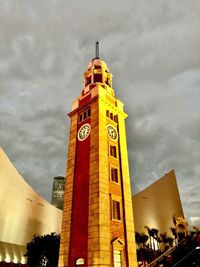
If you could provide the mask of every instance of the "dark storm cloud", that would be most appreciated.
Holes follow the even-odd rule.
[[[0,144],[25,179],[39,192],[49,200],[50,196],[53,176],[65,175],[65,166],[69,125],[67,114],[70,110],[72,101],[79,95],[82,88],[82,76],[90,59],[94,57],[94,42],[100,40],[100,55],[107,63],[110,70],[113,74],[113,83],[116,94],[125,104],[125,110],[129,115],[127,122],[127,133],[132,184],[133,192],[137,192],[156,180],[170,170],[175,169],[186,216],[194,223],[199,223],[198,199],[200,144],[199,134],[200,116],[200,70],[199,57],[200,35],[200,4],[198,0],[168,1],[155,0],[150,2],[146,0],[122,1],[57,1],[53,0],[43,1],[0,1]]]

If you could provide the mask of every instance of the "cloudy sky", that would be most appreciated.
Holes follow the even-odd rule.
[[[94,56],[94,44],[97,39],[100,43],[100,57],[105,60],[113,76],[115,93],[125,104],[125,110],[129,115],[127,122],[127,133],[131,176],[133,193],[137,193],[172,169],[175,169],[180,193],[186,217],[196,225],[200,215],[200,103],[200,0],[194,0],[122,0],[104,0],[100,1],[90,0],[22,0],[18,1],[8,0],[0,0],[0,144],[15,166],[29,184],[45,198],[50,201],[53,176],[65,175],[69,124],[67,114],[70,110],[72,101],[79,95],[82,88],[82,76],[89,62]]]

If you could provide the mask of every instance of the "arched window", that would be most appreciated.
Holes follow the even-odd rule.
[[[122,251],[120,250],[114,250],[114,256],[113,254],[114,258],[114,267],[121,267],[122,265]]]
[[[98,82],[102,83],[102,74],[94,74],[94,83]]]
[[[91,76],[87,77],[86,76],[85,85],[86,86],[90,84],[91,84]]]
[[[78,258],[75,263],[76,266],[80,265],[84,265],[85,262],[83,258]]]

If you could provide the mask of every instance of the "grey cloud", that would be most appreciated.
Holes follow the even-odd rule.
[[[97,2],[88,0],[86,5],[84,0],[78,1],[25,1],[18,2],[0,0],[0,102],[0,142],[8,155],[27,181],[48,200],[51,193],[52,177],[59,175],[65,175],[65,166],[69,125],[67,114],[70,110],[72,101],[79,95],[82,88],[82,75],[86,69],[88,63],[94,56],[94,44],[96,40],[100,40],[100,55],[107,63],[110,70],[113,74],[113,83],[116,94],[125,104],[125,110],[129,115],[127,122],[127,132],[132,184],[133,191],[137,192],[169,171],[174,168],[176,172],[179,187],[187,218],[198,216],[198,208],[192,202],[198,199],[199,169],[199,117],[200,113],[199,102],[200,69],[199,60],[200,31],[199,24],[200,5],[198,0],[182,1],[158,1],[124,1],[122,6],[120,1],[105,1]],[[193,197],[188,192],[194,192]]]

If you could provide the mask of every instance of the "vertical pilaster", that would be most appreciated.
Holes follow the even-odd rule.
[[[99,88],[99,195],[100,193],[99,200],[100,205],[99,214],[99,220],[100,242],[100,266],[110,266],[111,260],[111,254],[110,247],[111,249],[110,236],[110,208],[109,185],[109,178],[108,149],[107,137],[106,124],[106,115],[105,100],[101,97],[102,93],[105,94],[105,90],[102,90],[102,88]]]
[[[130,182],[129,167],[127,149],[126,137],[125,122],[125,118],[124,114],[120,114],[119,113],[118,118],[119,137],[121,160],[121,165],[123,188],[124,209],[125,221],[125,235],[127,251],[127,257],[128,261],[127,266],[132,267],[136,267],[137,265],[136,247],[134,226],[133,217],[132,201],[131,188]]]
[[[71,116],[70,132],[69,137],[68,155],[67,162],[66,183],[64,197],[63,217],[62,224],[61,239],[60,243],[59,262],[58,266],[61,267],[68,267],[69,250],[70,238],[71,220],[72,208],[73,188],[73,184],[75,165],[76,150],[77,122],[77,114],[75,114]]]
[[[91,104],[91,130],[92,128],[90,139],[91,143],[90,144],[90,173],[89,196],[89,212],[88,217],[89,215],[88,222],[88,266],[97,266],[99,263],[99,239],[100,235],[99,230],[99,138],[98,133],[99,129],[98,118],[98,102],[96,101]]]

